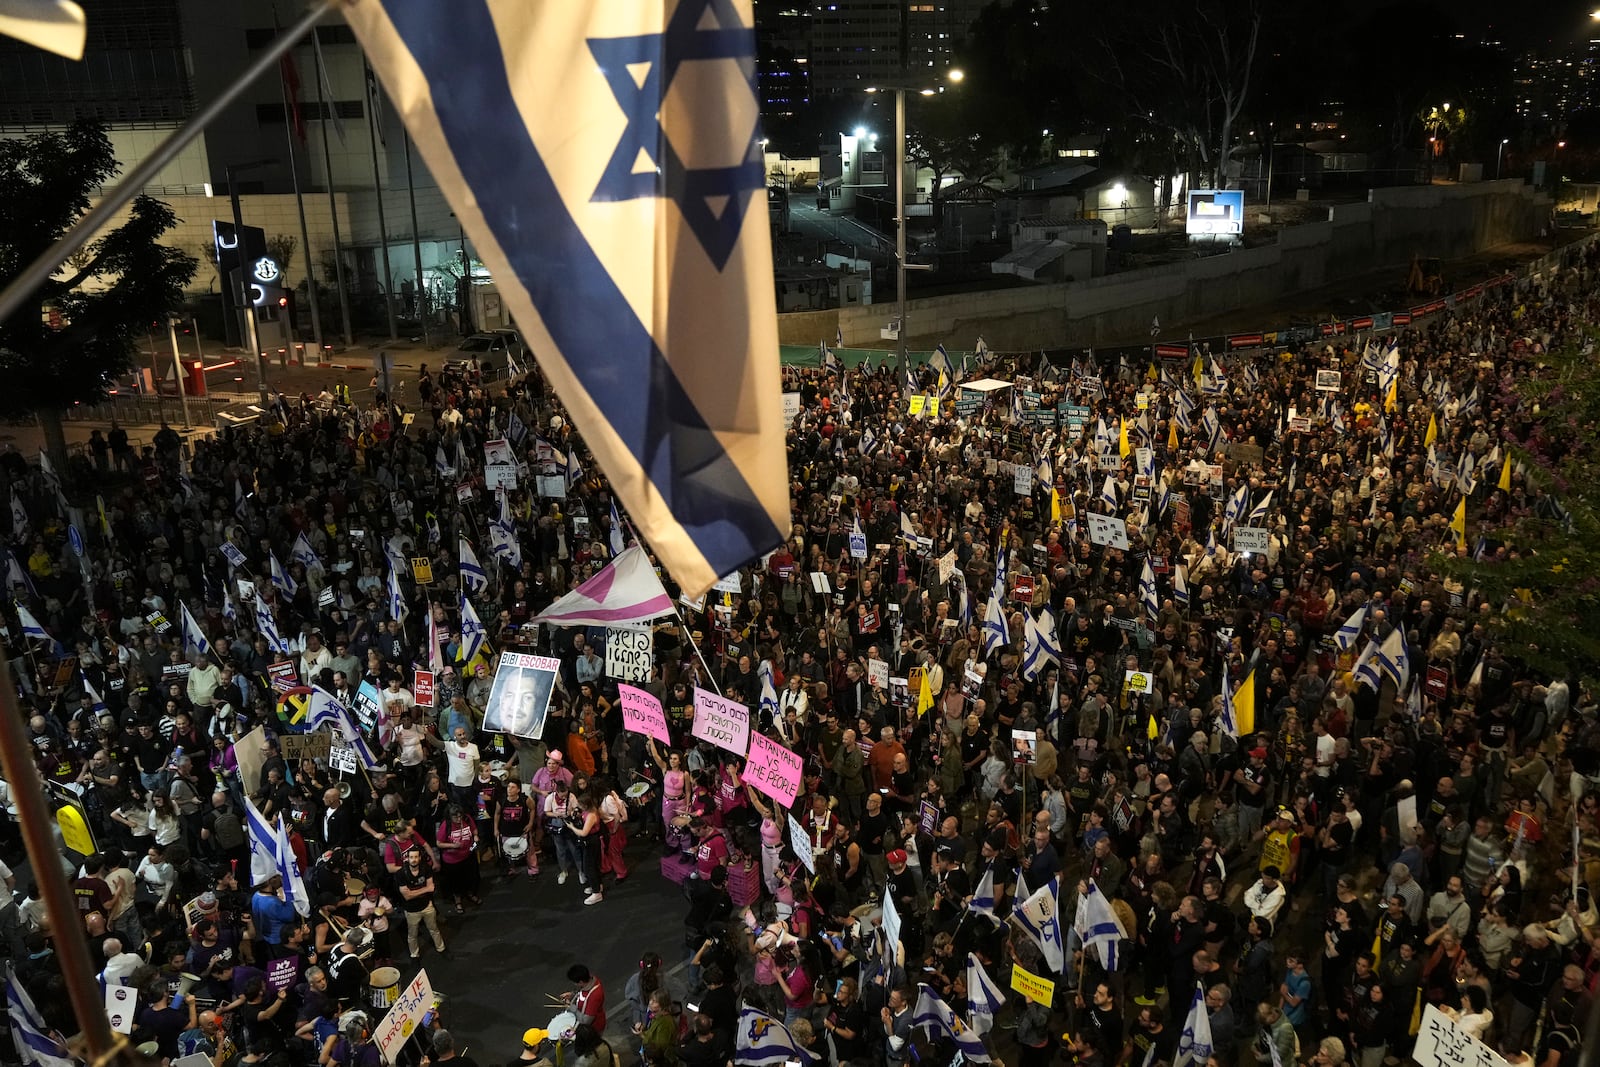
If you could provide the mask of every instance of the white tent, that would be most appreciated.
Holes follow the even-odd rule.
[[[1012,387],[1013,383],[991,378],[985,378],[977,380],[959,383],[959,390],[988,394],[988,393]]]

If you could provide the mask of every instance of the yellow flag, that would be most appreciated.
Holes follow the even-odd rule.
[[[1236,687],[1232,696],[1234,718],[1238,736],[1241,740],[1254,732],[1254,715],[1256,700],[1254,690],[1254,670],[1252,670],[1243,683]]]
[[[1430,412],[1430,421],[1426,432],[1424,446],[1431,446],[1435,443],[1438,435],[1436,416]]]
[[[1386,412],[1392,413],[1396,410],[1398,402],[1398,375],[1391,382],[1385,399],[1384,406]]]
[[[1051,493],[1051,520],[1052,524],[1057,524],[1061,522],[1062,518],[1060,497],[1058,491],[1052,486]]]
[[[103,496],[97,495],[96,499],[99,522],[103,534],[108,540],[112,538],[112,532],[110,528]],[[1507,482],[1507,488],[1509,488],[1509,465],[1504,477]]]
[[[1180,446],[1176,418],[1169,419],[1169,426],[1168,447],[1173,450],[1177,450]]]
[[[1128,436],[1126,417],[1120,420],[1119,443],[1119,455],[1124,458],[1128,456],[1132,450]]]
[[[928,679],[929,672],[925,667],[922,672],[917,702],[917,709],[919,717],[934,705],[934,699]]]
[[[1512,487],[1511,483],[1512,463],[1511,457],[1508,452],[1505,458],[1499,478],[1497,487],[1501,490],[1509,492]]]
[[[1155,714],[1153,714],[1149,717],[1147,729],[1147,736],[1149,740],[1154,741],[1158,739],[1159,733]]]
[[[1466,507],[1465,496],[1460,501],[1449,526],[1457,535],[1458,547],[1464,548],[1466,544]]]
[[[1193,368],[1193,377],[1197,387],[1202,386],[1204,373],[1203,362],[1201,356],[1197,354]]]

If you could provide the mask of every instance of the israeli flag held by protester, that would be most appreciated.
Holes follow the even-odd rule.
[[[179,607],[181,635],[185,655],[211,655],[211,647],[202,627],[197,622],[186,603],[179,601]]]
[[[306,730],[312,730],[326,726],[352,749],[364,767],[370,768],[376,766],[378,761],[367,742],[352,712],[332,695],[319,686],[314,686],[306,716]]]
[[[24,637],[45,641],[55,644],[54,640],[45,630],[28,608],[19,602],[16,605],[21,630]]]
[[[1394,680],[1397,690],[1404,691],[1411,672],[1411,664],[1407,642],[1403,628],[1397,625],[1386,638],[1378,650],[1378,663],[1383,672]]]
[[[461,654],[463,663],[471,663],[487,640],[487,632],[466,594],[461,594],[460,599],[460,614],[461,618],[460,629],[462,648]]]
[[[700,596],[719,578],[784,541],[790,521],[765,171],[758,136],[753,20],[750,0],[650,0],[634,4],[501,4],[472,0],[443,5],[371,0],[347,7],[347,20],[576,427],[647,541],[687,596]]]
[[[1348,651],[1358,639],[1366,618],[1368,608],[1368,604],[1362,604],[1340,627],[1334,637],[1334,641],[1341,651]]]
[[[20,587],[26,590],[30,596],[37,598],[37,591],[26,569],[21,564],[14,552],[6,549],[6,592],[14,592],[16,588]]]
[[[289,651],[287,643],[282,637],[264,597],[258,592],[254,599],[257,630],[266,641],[269,648],[276,652],[284,653]]]
[[[1222,732],[1233,738],[1237,739],[1239,734],[1234,708],[1234,698],[1228,666],[1225,661],[1222,666],[1220,679],[1221,713],[1219,724]]]
[[[742,1065],[782,1067],[786,1063],[798,1061],[804,1066],[814,1062],[819,1058],[801,1047],[786,1027],[777,1019],[749,1007],[743,1007],[740,1012],[737,1026],[735,1062]]]
[[[391,559],[387,580],[387,604],[390,617],[403,623],[409,614],[401,588],[397,571]]]
[[[779,717],[779,701],[774,685],[773,673],[770,664],[764,664],[760,672],[761,686],[759,700],[759,709],[766,720],[774,720]]]
[[[900,523],[901,537],[915,545],[917,538],[917,534],[915,528],[912,523],[909,512],[905,510],[901,510],[900,515]]]
[[[973,1031],[981,1036],[993,1028],[995,1016],[1004,1005],[1005,996],[984,967],[975,953],[969,952],[966,971],[966,984]]]
[[[982,630],[983,654],[985,660],[1002,646],[1009,643],[1010,638],[1003,610],[997,593],[991,592],[986,608]]]
[[[571,489],[584,478],[584,470],[579,461],[574,447],[569,447],[565,472],[567,488]]]
[[[1352,670],[1353,675],[1360,681],[1376,691],[1381,688],[1379,648],[1376,639],[1370,639]]]
[[[1175,602],[1180,606],[1186,608],[1190,605],[1190,594],[1187,579],[1186,565],[1179,563],[1174,565],[1173,596]]]
[[[987,1063],[991,1061],[990,1055],[980,1036],[928,985],[921,983],[918,987],[919,994],[913,1011],[912,1026],[927,1026],[929,1033],[936,1033],[949,1039],[956,1047],[959,1053],[966,1061]]]
[[[1139,597],[1147,618],[1152,624],[1159,612],[1159,601],[1155,575],[1148,556],[1145,557],[1138,589]]]
[[[458,539],[459,575],[462,587],[466,590],[475,594],[484,592],[488,587],[488,579],[470,543],[464,535]]]
[[[298,584],[286,571],[276,557],[275,552],[269,552],[271,584],[286,596],[291,598],[295,596],[298,590]]]
[[[617,509],[614,497],[610,503],[610,518],[609,541],[613,557],[620,555],[626,546],[622,521]]]
[[[93,685],[85,672],[80,668],[80,679],[86,695],[91,698],[91,710],[97,716],[108,713],[108,709],[101,694]]]
[[[1270,490],[1267,495],[1250,510],[1248,521],[1249,526],[1258,526],[1266,521],[1274,493]]]
[[[298,862],[289,838],[284,817],[280,814],[277,819],[275,839],[275,867],[282,878],[285,899],[302,918],[309,917],[311,904]]]
[[[1057,974],[1063,973],[1065,953],[1059,914],[1059,880],[1053,877],[1014,909],[1012,917],[1024,931],[1037,943],[1049,966]]]
[[[1092,879],[1087,882],[1087,892],[1080,898],[1074,922],[1074,928],[1086,949],[1096,947],[1105,970],[1116,971],[1118,964],[1118,955],[1122,941],[1128,937],[1111,906]]]
[[[7,1005],[12,1035],[20,1062],[31,1067],[72,1067],[76,1063],[59,1034],[48,1028],[26,989],[17,977],[9,960],[6,964],[5,983]]]
[[[251,885],[259,886],[280,872],[278,866],[278,837],[276,827],[265,818],[250,797],[245,796],[246,828],[250,853]]]
[[[1179,1036],[1174,1067],[1189,1067],[1193,1064],[1205,1064],[1213,1054],[1214,1045],[1203,987],[1196,981],[1190,1008]]]
[[[996,894],[992,864],[986,868],[983,876],[975,888],[968,903],[969,911],[995,918]]]
[[[291,550],[291,560],[299,563],[309,571],[314,570],[325,570],[320,558],[315,551],[306,534],[303,530],[298,536]]]

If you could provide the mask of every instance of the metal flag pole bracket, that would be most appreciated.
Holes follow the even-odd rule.
[[[90,211],[78,220],[50,249],[36,259],[0,293],[0,322],[10,319],[37,288],[49,280],[67,259],[74,255],[195,138],[261,76],[274,66],[322,17],[346,0],[316,0],[298,20],[277,37],[235,81],[185,124],[166,139]]]

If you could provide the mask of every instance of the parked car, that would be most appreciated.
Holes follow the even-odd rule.
[[[527,347],[515,329],[505,328],[469,335],[444,363],[447,370],[466,371],[475,361],[484,381],[490,381],[508,378],[526,372],[529,357]]]

